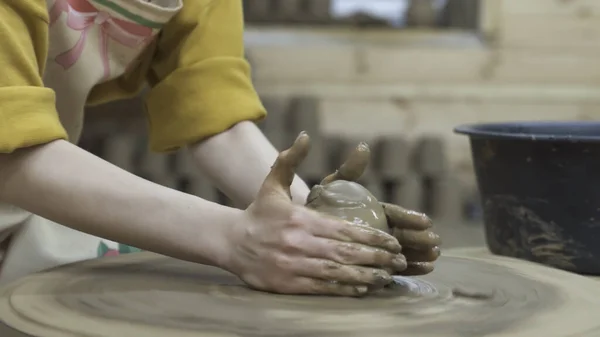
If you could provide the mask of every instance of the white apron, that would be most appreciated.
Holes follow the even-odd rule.
[[[182,7],[182,0],[47,0],[50,21],[49,32],[49,50],[44,79],[45,86],[53,89],[56,93],[56,106],[62,123],[67,131],[72,142],[77,143],[82,130],[84,107],[87,97],[96,85],[121,76],[125,71],[155,37],[160,30]],[[137,249],[76,231],[9,205],[0,203],[0,241],[5,243],[1,254],[0,285],[29,274],[61,265],[94,258],[133,252]]]

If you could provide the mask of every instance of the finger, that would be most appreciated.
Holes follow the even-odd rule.
[[[412,229],[417,230],[424,230],[428,229],[432,227],[432,222],[430,218],[425,214],[410,210],[408,210],[400,206],[392,204],[382,202],[381,204],[383,207],[390,227],[395,227]]]
[[[402,229],[394,228],[393,233],[394,237],[398,240],[399,244],[406,249],[411,248],[418,250],[424,250],[432,248],[441,245],[441,240],[439,236],[433,232],[428,230],[427,231],[419,230]]]
[[[416,250],[412,248],[404,248],[402,253],[406,258],[407,261],[414,262],[432,262],[436,261],[439,257],[441,253],[440,252],[440,248],[436,246],[430,249],[422,250]]]
[[[366,295],[368,292],[368,286],[362,285],[351,285],[305,277],[299,277],[292,280],[288,286],[289,291],[285,292],[289,294],[296,294],[300,295],[303,294],[322,295],[339,296],[358,297]]]
[[[330,260],[345,265],[357,265],[364,266],[379,267],[383,269],[388,268],[395,271],[401,271],[405,269],[407,265],[405,256],[402,254],[392,253],[386,250],[372,247],[361,244],[350,242],[344,242],[330,239],[316,238],[304,246],[304,251],[308,256]]]
[[[380,248],[396,254],[401,253],[402,248],[397,239],[389,234],[382,231],[366,225],[356,224],[333,217],[321,214],[313,211],[310,216],[312,221],[306,222],[311,225],[310,230],[313,235],[318,237],[340,241],[357,243],[376,248]]]
[[[337,171],[329,175],[322,180],[320,184],[324,185],[336,180],[358,181],[368,166],[370,159],[370,150],[368,144],[361,142],[350,154],[346,160]]]
[[[297,274],[302,276],[352,285],[366,285],[370,286],[381,287],[391,283],[393,279],[389,273],[384,270],[361,266],[353,266],[341,264],[334,261],[324,259],[308,258],[294,265],[294,270]]]
[[[434,264],[430,262],[408,262],[408,267],[403,271],[398,273],[398,275],[405,276],[416,276],[425,275],[431,273],[434,269]]]
[[[277,191],[284,191],[288,195],[290,195],[290,187],[293,181],[295,175],[295,171],[308,154],[310,147],[310,138],[307,133],[303,131],[298,136],[291,147],[279,154],[276,160],[264,182],[261,191],[261,193]]]

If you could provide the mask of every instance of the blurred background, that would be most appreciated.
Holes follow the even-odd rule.
[[[284,149],[301,130],[307,130],[314,139],[313,152],[298,174],[313,184],[342,163],[345,152],[361,141],[368,141],[374,153],[373,162],[362,182],[379,197],[406,207],[427,212],[434,218],[480,229],[481,214],[467,139],[452,133],[453,127],[463,123],[524,120],[583,120],[600,118],[600,1],[590,0],[243,0],[246,20],[246,54],[253,67],[253,81],[270,115],[260,126],[277,148]],[[137,98],[89,109],[82,146],[125,169],[156,182],[223,203],[230,202],[197,173],[182,153],[164,155],[148,153],[142,100]]]

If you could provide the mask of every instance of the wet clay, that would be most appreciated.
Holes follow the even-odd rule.
[[[284,336],[301,337],[384,336],[439,337],[485,336],[496,337],[566,336],[594,337],[600,335],[600,322],[588,313],[600,311],[600,283],[575,274],[523,261],[490,255],[473,257],[471,252],[449,252],[439,260],[436,272],[417,278],[395,277],[394,287],[364,298],[346,298],[315,296],[290,296],[270,294],[249,289],[235,276],[216,268],[189,263],[149,253],[139,253],[95,260],[63,267],[48,272],[27,277],[0,290],[0,331],[1,337],[65,337],[81,336],[112,337],[116,336],[173,337],[267,337]]]
[[[343,180],[336,180],[332,182],[324,185],[316,185],[312,188],[307,200],[306,206],[322,213],[338,217],[350,222],[357,224],[365,224],[389,233],[391,232],[387,222],[383,207],[370,191],[361,185],[355,182]]]

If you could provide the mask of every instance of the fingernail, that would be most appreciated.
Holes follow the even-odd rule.
[[[405,256],[400,254],[398,255],[392,259],[392,264],[396,270],[401,271],[406,269],[407,267],[407,262],[405,257],[403,257]]]
[[[433,220],[429,217],[427,215],[423,214],[423,216],[425,220],[425,222],[427,222],[431,227],[433,224]]]
[[[367,293],[368,289],[368,287],[366,286],[357,286],[356,288],[355,286],[355,291],[359,294],[363,294]]]
[[[410,275],[425,275],[431,273],[434,269],[434,265],[433,263],[425,262],[410,262],[409,267],[411,271]]]
[[[402,251],[402,247],[395,238],[394,239],[390,239],[388,242],[389,251],[390,251],[393,253],[399,253]]]
[[[388,273],[384,271],[376,271],[375,274],[375,285],[378,286],[383,286],[389,284],[393,280],[391,275]]]
[[[441,239],[439,235],[432,232],[430,232],[429,237],[429,239],[437,244],[441,243]]]

